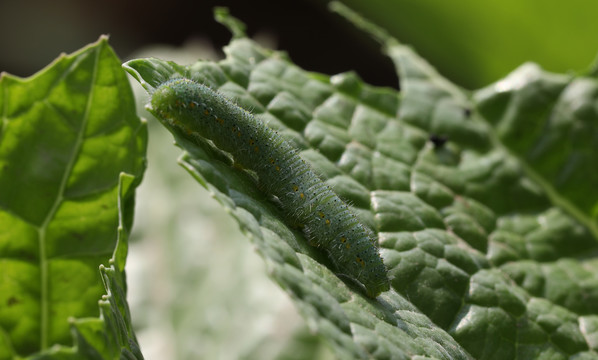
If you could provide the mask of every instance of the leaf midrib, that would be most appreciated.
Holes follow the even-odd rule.
[[[84,139],[85,130],[87,126],[92,100],[94,96],[93,90],[97,74],[98,65],[101,49],[96,49],[95,54],[95,59],[90,82],[90,90],[80,129],[75,142],[71,156],[68,162],[55,200],[38,231],[39,243],[40,289],[40,349],[46,349],[49,347],[48,340],[49,316],[48,271],[48,260],[46,250],[46,236],[48,227],[62,203],[64,199],[64,192],[69,178],[77,158],[80,152]],[[70,66],[65,72],[71,72],[74,66]],[[74,62],[79,63],[84,59],[79,59]]]

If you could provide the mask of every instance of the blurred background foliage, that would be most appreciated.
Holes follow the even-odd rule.
[[[331,74],[355,69],[366,81],[376,85],[398,86],[391,63],[378,50],[378,46],[346,22],[327,10],[327,2],[322,0],[273,1],[263,0],[244,1],[240,0],[171,0],[166,2],[134,0],[79,1],[73,0],[44,1],[40,0],[0,1],[0,69],[24,77],[40,69],[62,51],[71,52],[96,39],[102,33],[111,34],[111,44],[122,58],[127,58],[141,47],[158,43],[178,45],[203,39],[219,49],[228,42],[230,34],[213,20],[212,9],[214,5],[230,7],[232,14],[241,19],[248,25],[249,34],[267,36],[277,48],[287,51],[295,63],[306,69]],[[504,76],[523,62],[534,61],[551,72],[583,71],[592,62],[598,51],[598,22],[594,20],[598,10],[598,3],[587,0],[556,1],[519,0],[487,1],[463,0],[456,2],[437,0],[343,0],[350,6],[386,29],[403,43],[409,44],[455,83],[469,89],[480,88]]]
[[[127,265],[130,303],[142,350],[146,358],[291,359],[309,358],[324,359],[333,357],[320,339],[312,335],[285,293],[268,278],[264,264],[230,217],[175,161],[180,151],[172,146],[172,136],[156,122],[149,120],[148,170],[138,192],[135,227]],[[216,59],[222,56],[221,48],[231,39],[228,31],[213,20],[212,7],[229,6],[232,14],[247,24],[248,33],[268,46],[286,51],[295,63],[307,70],[333,74],[353,70],[371,84],[398,88],[398,81],[391,62],[380,51],[379,45],[335,14],[328,11],[326,2],[321,0],[274,1],[208,0],[153,2],[134,0],[77,1],[0,0],[0,70],[20,76],[29,76],[48,64],[61,52],[69,53],[97,39],[100,34],[109,34],[111,44],[122,60],[138,57],[154,56],[187,64],[199,59]],[[469,89],[479,88],[499,79],[524,62],[533,61],[554,72],[582,71],[590,65],[598,52],[598,23],[594,18],[598,11],[598,3],[581,0],[568,1],[506,0],[495,2],[424,0],[344,0],[346,4],[381,26],[402,42],[410,45],[455,83]],[[145,92],[135,87],[141,116],[150,118],[143,109]]]

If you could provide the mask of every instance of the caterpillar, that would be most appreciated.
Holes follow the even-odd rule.
[[[188,79],[183,78],[168,81],[158,86],[152,94],[148,108],[152,113],[170,126],[178,128],[189,140],[196,141],[198,137],[212,141],[217,148],[231,154],[235,163],[257,174],[260,188],[269,195],[277,197],[287,217],[293,220],[293,224],[300,224],[311,244],[325,249],[339,272],[361,283],[365,288],[367,296],[374,298],[390,288],[387,271],[377,248],[377,239],[371,230],[359,222],[344,201],[325,184],[290,144],[277,133],[249,113],[209,87]]]

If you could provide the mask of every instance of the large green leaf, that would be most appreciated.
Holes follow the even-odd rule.
[[[365,85],[354,73],[328,76],[306,72],[291,63],[284,54],[265,49],[240,35],[238,26],[233,31],[237,36],[225,50],[226,60],[216,63],[202,61],[187,67],[156,59],[131,60],[124,66],[149,92],[170,78],[187,77],[206,83],[254,113],[297,147],[300,153],[335,191],[350,202],[363,221],[377,230],[382,254],[392,279],[392,290],[371,301],[346,280],[335,276],[325,255],[309,246],[301,233],[285,224],[278,208],[260,192],[249,174],[230,166],[230,159],[207,143],[198,145],[171,128],[178,145],[186,151],[179,162],[227,209],[263,255],[271,276],[289,295],[314,329],[327,338],[340,358],[409,358],[420,356],[443,359],[535,359],[598,358],[598,272],[596,232],[596,174],[593,164],[598,114],[592,102],[596,81],[593,77],[566,77],[539,72],[538,77],[512,76],[486,89],[470,94],[447,81],[411,50],[341,6],[336,8],[373,35],[396,64],[402,92]],[[567,104],[571,85],[586,100],[582,117],[587,140],[578,144],[584,155],[567,174],[590,173],[576,189],[551,174],[571,166],[556,146],[543,147],[539,154],[546,160],[538,164],[527,158],[525,145],[540,142],[538,132],[515,131],[527,118],[541,124],[556,120],[573,128],[575,106],[559,106],[558,111],[541,113],[533,108],[541,101]],[[558,127],[545,127],[546,136],[562,137]],[[527,139],[508,137],[514,131]]]
[[[65,55],[31,78],[23,79],[4,74],[0,79],[0,108],[2,112],[0,145],[0,359],[10,359],[40,353],[42,358],[118,358],[122,351],[136,353],[134,336],[130,330],[125,294],[124,265],[127,249],[127,235],[132,223],[135,186],[139,183],[145,167],[146,127],[136,115],[133,94],[119,60],[107,43],[107,38],[102,37],[99,41],[71,55]],[[104,296],[100,303],[102,317],[98,319],[98,300]],[[111,258],[112,265],[104,267]]]

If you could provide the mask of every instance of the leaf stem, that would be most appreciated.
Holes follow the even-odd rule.
[[[366,19],[361,15],[345,5],[338,1],[332,1],[329,5],[329,9],[333,12],[337,13],[355,26],[370,35],[374,40],[387,47],[393,43],[397,43],[397,40],[390,36],[388,32],[384,29]]]

